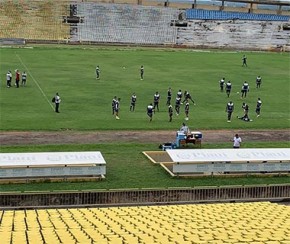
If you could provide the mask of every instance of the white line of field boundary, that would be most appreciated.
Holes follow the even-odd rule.
[[[15,54],[23,66],[25,68],[27,72],[30,76],[38,88],[42,94],[43,96],[46,100],[52,109],[54,110],[54,108],[50,101],[46,95],[43,91],[36,79],[34,78],[32,74],[29,70],[28,68],[24,63],[18,54]]]

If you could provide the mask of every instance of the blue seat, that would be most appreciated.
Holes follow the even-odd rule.
[[[290,16],[277,15],[271,14],[257,14],[249,13],[231,12],[212,10],[191,9],[187,9],[186,12],[186,19],[212,19],[219,20],[236,19],[249,20],[270,21],[289,21],[290,17]]]

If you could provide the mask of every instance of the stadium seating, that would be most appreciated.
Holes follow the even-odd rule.
[[[84,21],[81,23],[77,24],[77,29],[70,39],[73,41],[87,41],[109,43],[125,43],[148,44],[174,44],[176,39],[176,29],[170,26],[170,22],[178,17],[179,10],[167,8],[160,8],[148,6],[136,6],[123,4],[79,3],[77,3],[77,10],[78,16],[82,16]]]
[[[250,13],[234,12],[230,12],[213,10],[193,9],[187,9],[186,12],[186,18],[188,19],[192,19],[213,20],[231,20],[235,19],[246,20],[267,21],[289,21],[290,17],[290,16],[269,14],[256,14]]]
[[[184,244],[195,243],[290,243],[290,207],[266,202],[258,202],[254,203],[232,203],[185,205],[151,206],[125,207],[95,208],[55,209],[23,210],[0,210],[0,232],[2,244],[11,243],[109,243],[117,244],[166,243]]]
[[[0,5],[0,38],[20,38],[40,40],[63,40],[69,38],[70,29],[69,25],[63,23],[62,16],[66,16],[69,12],[68,9],[64,3],[43,1],[38,1],[21,0],[17,1],[3,1]]]

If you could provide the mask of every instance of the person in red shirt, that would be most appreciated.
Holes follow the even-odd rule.
[[[17,69],[14,71],[16,72],[15,75],[15,84],[17,88],[19,88],[20,74],[19,70]]]

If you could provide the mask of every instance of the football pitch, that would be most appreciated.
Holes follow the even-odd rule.
[[[49,131],[64,130],[175,130],[180,127],[182,122],[186,122],[190,128],[195,130],[212,129],[281,129],[290,127],[290,75],[289,70],[290,64],[289,53],[203,51],[191,50],[114,47],[74,46],[47,46],[38,45],[24,48],[0,48],[1,85],[0,92],[1,130],[45,130]],[[185,121],[184,105],[182,104],[179,117],[174,113],[172,122],[169,122],[166,101],[168,87],[172,87],[172,104],[174,108],[176,94],[179,89],[189,91],[196,105],[190,104],[189,120]],[[6,72],[11,69],[13,75],[12,84],[15,79],[15,68],[28,74],[26,87],[6,87]],[[146,113],[147,105],[153,102],[153,96],[157,90],[160,94],[160,111],[155,113],[151,123]],[[219,81],[224,76],[226,81],[231,80],[233,87],[229,99],[224,92],[220,92]],[[121,97],[119,121],[112,114],[111,103],[114,96]],[[254,122],[245,122],[236,118],[243,115],[242,102],[246,102],[249,106],[249,116]],[[227,124],[226,103],[233,100],[235,107],[232,122]],[[57,91],[62,99],[59,115],[54,112],[54,107],[51,100]],[[241,99],[240,91],[244,80],[250,84],[250,90],[246,99]],[[131,95],[134,91],[138,97],[134,113],[129,111]],[[258,97],[262,100],[261,116],[257,118],[255,112],[255,108]],[[256,89],[255,80],[259,74],[262,78],[262,84],[260,89]],[[242,57],[245,53],[247,57],[248,67],[242,67]],[[140,65],[145,67],[144,80],[140,80]],[[95,71],[96,65],[100,66],[100,80],[96,79]]]

